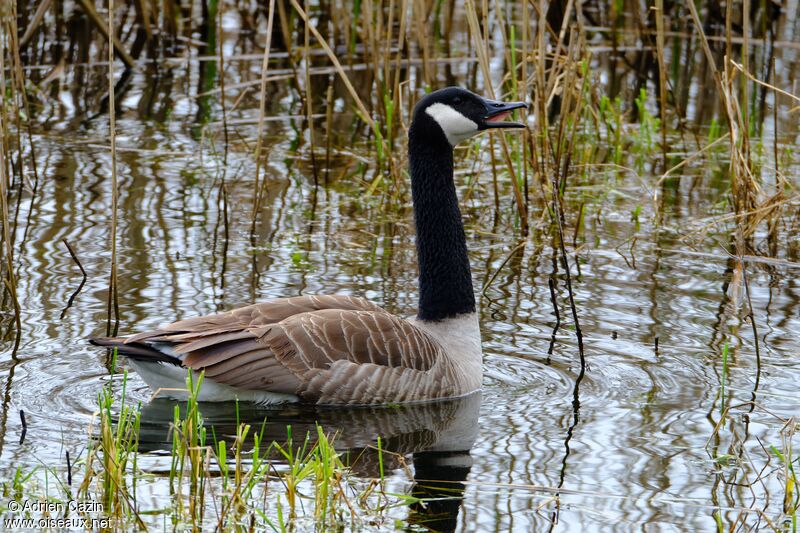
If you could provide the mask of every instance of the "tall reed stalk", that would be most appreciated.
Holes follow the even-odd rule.
[[[305,67],[304,71],[305,77],[304,83],[305,87],[305,98],[304,96],[306,117],[310,146],[310,156],[315,187],[319,184],[318,171],[316,157],[316,142],[315,127],[313,117],[313,98],[311,76],[310,72],[312,64],[311,62],[310,31],[309,23],[306,21],[304,25],[304,41]],[[305,0],[305,10],[308,11],[309,0]]]
[[[117,166],[116,141],[116,119],[114,67],[115,52],[114,7],[114,0],[109,0],[108,13],[108,89],[109,111],[109,131],[111,166],[111,213],[110,234],[111,260],[107,306],[107,322],[106,335],[116,335],[119,325],[118,277],[117,258],[118,193]]]
[[[654,15],[656,19],[656,52],[659,75],[659,102],[661,133],[661,143],[664,169],[666,169],[667,163],[667,120],[666,116],[667,108],[667,86],[668,80],[665,61],[665,53],[664,0],[656,0],[656,7]]]
[[[259,118],[257,134],[256,146],[254,155],[256,164],[253,197],[253,203],[251,217],[251,225],[250,229],[251,239],[254,238],[257,221],[261,207],[262,195],[261,174],[264,125],[264,120],[266,113],[266,88],[272,38],[274,14],[275,8],[275,0],[270,0],[268,10],[268,16],[265,45],[262,63],[260,87],[259,112]],[[263,181],[266,183],[266,176]]]
[[[6,109],[5,102],[7,91],[5,74],[6,70],[5,61],[5,47],[0,48],[0,94],[3,110],[0,114],[0,162],[0,205],[2,220],[2,234],[4,249],[4,256],[5,276],[3,280],[5,289],[10,297],[15,311],[15,340],[12,354],[16,358],[16,352],[20,344],[22,327],[21,322],[19,301],[17,295],[17,282],[14,270],[14,257],[8,205],[8,199],[10,184],[9,168],[11,167],[8,149],[9,145],[7,141],[10,129]],[[8,14],[3,12],[4,8],[0,8],[0,13],[4,21]]]
[[[379,154],[383,154],[387,153],[386,146],[380,129],[365,105],[346,73],[336,54],[335,54],[326,40],[319,32],[317,28],[311,23],[308,14],[299,4],[296,0],[289,0],[292,6],[301,17],[304,23],[316,40],[332,63],[336,72],[344,84],[356,104],[357,112],[359,116],[370,128],[376,138]],[[393,174],[397,170],[392,170]]]
[[[756,208],[761,189],[758,178],[753,171],[750,149],[750,129],[744,108],[740,104],[737,90],[734,82],[737,70],[732,57],[733,52],[732,39],[732,2],[727,3],[726,14],[726,54],[722,71],[718,69],[695,4],[689,1],[688,6],[709,67],[715,80],[729,129],[729,144],[730,148],[729,173],[735,214],[738,221],[739,235],[737,240],[740,253],[744,253],[745,239],[755,231],[752,214]]]
[[[496,98],[495,92],[492,81],[488,48],[489,44],[488,31],[488,22],[484,20],[483,28],[486,33],[481,32],[477,9],[473,0],[467,0],[465,6],[469,28],[477,53],[479,65],[483,75],[485,88],[490,98]],[[508,144],[504,135],[499,135],[499,142],[501,150],[508,171],[510,175],[519,218],[521,234],[526,235],[528,231],[528,209],[523,193],[524,188],[520,186],[510,154]],[[485,4],[483,11],[484,15],[488,12],[488,8]]]

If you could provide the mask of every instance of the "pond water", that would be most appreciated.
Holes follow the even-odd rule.
[[[580,212],[583,220],[567,248],[586,358],[585,376],[580,380],[580,357],[556,237],[546,225],[534,225],[526,238],[519,233],[509,178],[500,174],[499,207],[495,207],[488,136],[480,144],[457,151],[457,178],[480,312],[485,368],[483,394],[455,402],[381,410],[243,409],[242,416],[256,424],[266,416],[273,438],[280,438],[286,424],[340,432],[339,447],[361,449],[382,435],[414,468],[392,470],[392,483],[405,491],[453,491],[464,498],[398,514],[410,524],[441,511],[430,527],[463,531],[709,530],[739,521],[754,530],[768,525],[761,515],[779,517],[784,492],[779,459],[769,447],[781,448],[785,420],[797,415],[800,372],[800,250],[796,202],[782,217],[776,235],[758,232],[744,264],[757,336],[747,318],[748,305],[728,223],[705,226],[728,214],[725,152],[697,159],[659,186],[658,149],[638,169],[628,153],[621,165],[602,164],[570,171],[564,203],[570,242]],[[287,80],[269,84],[265,143],[267,187],[254,240],[250,238],[259,88],[239,89],[235,83],[259,79],[260,55],[239,40],[237,15],[224,19],[226,52],[232,57],[226,69],[228,149],[224,143],[219,94],[198,98],[202,69],[213,61],[197,61],[198,50],[160,66],[148,63],[134,72],[117,103],[119,199],[119,334],[126,334],[180,318],[223,310],[268,298],[319,293],[359,294],[403,316],[416,313],[416,273],[412,216],[408,192],[367,193],[374,170],[369,143],[355,122],[346,89],[334,83],[333,145],[328,184],[315,185],[302,105]],[[40,113],[34,135],[40,182],[35,196],[23,195],[16,238],[18,290],[23,328],[20,347],[12,358],[13,337],[6,337],[0,367],[3,396],[0,424],[0,474],[6,479],[17,466],[63,465],[65,450],[77,458],[84,448],[98,393],[109,377],[107,354],[88,345],[86,338],[106,332],[111,204],[108,118],[99,92],[107,63],[92,62],[71,67]],[[152,398],[148,387],[132,373],[127,398],[146,404],[142,417],[144,450],[166,449],[172,403]],[[779,119],[781,155],[793,145],[796,119],[783,113]],[[203,407],[209,424],[231,424],[230,405]],[[671,156],[680,161],[698,148],[672,132]],[[764,176],[768,176],[775,123],[764,119]],[[467,84],[473,68],[466,61],[438,74]],[[326,74],[320,74],[318,136],[324,138]],[[87,273],[86,283],[66,308],[82,277],[62,240],[71,244]],[[696,93],[688,99],[691,117],[703,122]],[[782,171],[797,187],[797,169],[790,158]],[[545,220],[547,206],[534,204],[530,220]],[[24,410],[28,430],[22,444],[19,411]],[[601,50],[594,57],[597,69],[609,67]],[[635,76],[615,81],[630,93]],[[220,193],[223,179],[227,197],[227,224]],[[559,328],[549,284],[554,279]],[[744,486],[743,479],[754,480],[763,467],[762,482]],[[624,133],[633,139],[639,126],[632,124]],[[728,417],[720,418],[724,406],[735,406]],[[792,71],[794,57],[780,55]],[[166,489],[154,483],[153,497]]]

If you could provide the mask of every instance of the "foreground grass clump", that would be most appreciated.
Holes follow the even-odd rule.
[[[408,497],[385,494],[382,469],[379,479],[370,480],[352,475],[333,445],[333,441],[319,425],[315,435],[306,435],[298,441],[288,425],[286,443],[264,443],[264,423],[259,430],[240,422],[231,442],[218,438],[213,429],[205,426],[197,399],[203,380],[202,374],[187,376],[188,402],[176,403],[170,431],[173,446],[166,457],[168,468],[143,468],[142,463],[155,457],[139,452],[141,404],[126,403],[127,373],[123,373],[120,395],[113,392],[116,384],[112,379],[98,396],[97,420],[92,425],[86,454],[79,461],[83,478],[73,488],[71,464],[65,472],[44,465],[27,472],[19,468],[14,479],[3,483],[2,492],[6,499],[60,503],[65,505],[44,512],[40,510],[12,512],[5,506],[3,518],[63,518],[84,504],[78,513],[87,529],[99,528],[116,530],[177,528],[183,531],[296,531],[357,529],[366,524],[375,527],[387,521],[384,512],[393,497],[400,506],[412,503]]]

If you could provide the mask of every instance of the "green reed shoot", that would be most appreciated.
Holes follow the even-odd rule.
[[[96,476],[99,475],[99,484],[98,496],[108,516],[116,519],[120,524],[126,523],[133,514],[138,524],[143,524],[135,509],[136,460],[140,422],[140,405],[132,406],[125,402],[128,379],[127,370],[122,377],[122,387],[118,413],[115,420],[113,409],[116,403],[113,388],[113,376],[98,395],[98,413],[100,424],[99,436],[90,442],[87,455],[85,475],[78,491],[79,496],[90,500],[91,487]],[[115,349],[112,353],[111,371],[115,371],[117,354]],[[99,462],[99,473],[94,469]]]
[[[287,426],[287,442],[285,447],[276,444],[276,448],[286,461],[288,466],[288,472],[282,476],[286,492],[285,496],[289,505],[289,520],[294,520],[297,516],[296,511],[298,500],[298,491],[300,483],[310,476],[313,468],[306,459],[306,450],[309,443],[309,438],[307,434],[301,448],[295,452],[291,426]]]
[[[622,140],[622,122],[621,101],[619,97],[616,97],[613,102],[606,95],[602,95],[599,104],[599,115],[610,135],[609,139],[613,155],[612,159],[614,164],[618,165],[622,163],[624,155],[624,148]]]
[[[336,494],[334,485],[337,481],[338,474],[344,467],[337,453],[321,427],[317,425],[317,443],[314,449],[313,459],[315,484],[315,517],[318,523],[324,528],[328,521],[329,514],[333,506],[332,496]]]
[[[388,142],[389,150],[394,150],[394,102],[392,96],[388,93],[383,93],[383,99],[386,116],[386,135]]]
[[[188,514],[192,524],[196,526],[202,524],[204,512],[205,482],[207,477],[205,468],[206,440],[206,429],[203,424],[203,419],[199,409],[198,398],[204,375],[201,372],[198,376],[189,371],[186,383],[189,394],[186,405],[186,415],[180,419],[173,429],[173,438],[178,442],[179,466],[180,476],[188,475],[189,481],[189,491]],[[182,493],[179,489],[177,494],[179,502],[179,507],[182,507]],[[188,473],[186,470],[188,461]]]
[[[385,480],[384,479],[384,467],[383,456],[382,441],[380,436],[378,436],[377,441],[378,456],[379,466],[379,472],[381,481]]]
[[[713,117],[710,123],[707,141],[708,144],[712,144],[714,142],[720,137],[721,129],[719,122],[716,117]]]
[[[636,160],[637,168],[642,169],[646,158],[654,152],[655,148],[655,144],[654,139],[657,135],[660,129],[660,119],[650,113],[647,107],[647,95],[646,91],[643,87],[635,101],[639,119],[639,129],[638,134],[635,138],[633,149],[637,156]]]

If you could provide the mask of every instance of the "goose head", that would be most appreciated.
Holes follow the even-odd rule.
[[[451,146],[470,138],[485,130],[497,128],[525,128],[524,123],[505,121],[512,111],[527,106],[525,102],[501,102],[485,98],[459,87],[449,87],[428,94],[418,102],[414,110],[413,125],[420,126],[424,124],[432,136],[443,136]]]

